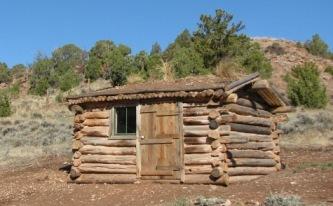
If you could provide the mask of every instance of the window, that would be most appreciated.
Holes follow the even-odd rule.
[[[115,107],[113,111],[113,121],[114,125],[113,130],[113,135],[118,136],[125,136],[130,135],[134,136],[136,133],[136,108],[137,107],[134,106],[130,107]]]

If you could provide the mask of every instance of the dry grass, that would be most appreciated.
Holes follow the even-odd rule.
[[[289,121],[282,123],[279,127],[284,133],[281,139],[281,145],[284,147],[309,147],[316,148],[333,147],[333,107],[330,106],[324,110],[305,110],[300,108],[294,113],[288,114]]]
[[[0,166],[17,166],[33,164],[36,159],[47,156],[58,156],[69,155],[71,151],[70,147],[72,128],[72,115],[64,104],[60,104],[55,101],[55,95],[48,97],[28,96],[27,96],[12,100],[12,105],[13,115],[10,117],[0,119]]]
[[[215,69],[215,75],[224,79],[233,80],[234,80],[241,78],[239,77],[244,75],[243,69],[242,68],[235,60],[231,59],[224,59],[219,62]]]

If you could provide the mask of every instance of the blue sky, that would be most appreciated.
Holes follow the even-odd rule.
[[[68,43],[73,43],[86,50],[90,49],[97,40],[110,39],[117,43],[123,43],[131,47],[134,53],[143,49],[149,51],[153,42],[159,42],[164,49],[183,29],[187,28],[193,31],[199,21],[200,14],[213,14],[216,8],[222,8],[233,14],[236,21],[242,20],[246,26],[243,32],[251,36],[267,36],[302,41],[309,39],[316,32],[333,48],[333,0],[295,0],[291,1],[283,0],[278,1],[268,0],[253,0],[249,1],[233,0],[177,0],[160,1],[154,0],[131,1],[127,0],[118,1],[104,0],[31,0],[27,1],[21,0],[0,0],[0,61],[5,62],[10,66],[20,63],[27,64],[32,63],[38,51],[48,55],[56,48]]]

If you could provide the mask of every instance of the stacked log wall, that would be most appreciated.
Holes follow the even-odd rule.
[[[133,183],[137,179],[136,154],[136,140],[110,139],[110,131],[111,125],[110,114],[110,110],[95,111],[87,111],[75,115],[74,122],[75,122],[73,144],[72,148],[73,152],[73,165],[70,174],[70,178],[77,183]]]
[[[230,182],[234,182],[251,180],[277,171],[281,169],[281,166],[279,154],[280,150],[279,143],[279,133],[276,128],[277,126],[273,115],[267,110],[268,106],[259,101],[255,101],[253,97],[245,96],[241,96],[241,98],[236,98],[232,101],[226,101],[226,105],[222,107],[229,111],[225,114],[221,114],[221,119],[231,119],[224,124],[229,125],[231,130],[229,135],[222,140],[229,143],[226,144],[227,150],[227,156],[228,172]]]
[[[183,122],[184,144],[184,156],[185,176],[184,183],[205,184],[213,184],[228,185],[227,165],[226,158],[226,146],[218,141],[219,137],[228,133],[230,129],[228,126],[212,127],[210,125],[210,120],[214,118],[214,114],[219,114],[219,112],[222,108],[217,105],[208,107],[207,104],[183,103]]]
[[[279,154],[280,150],[279,143],[279,132],[276,128],[276,121],[274,117],[268,110],[269,106],[262,103],[262,101],[255,101],[252,96],[241,96],[239,99],[238,94],[232,93],[226,97],[221,98],[221,104],[212,106],[207,103],[183,103],[183,120],[185,157],[185,183],[227,184],[235,182],[251,180],[271,173],[280,170],[281,166]]]

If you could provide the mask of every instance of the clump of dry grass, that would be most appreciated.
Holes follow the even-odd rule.
[[[296,113],[288,114],[289,120],[279,125],[279,129],[283,131],[284,135],[282,135],[281,141],[281,145],[285,147],[328,147],[333,146],[333,112],[331,107],[324,110],[307,110],[299,109]]]
[[[240,77],[244,75],[244,71],[241,66],[235,60],[231,59],[224,59],[220,61],[216,67],[214,73],[215,75],[224,79],[233,80],[239,79]]]
[[[130,74],[127,78],[127,82],[130,83],[141,83],[145,81],[141,75],[139,74]]]

